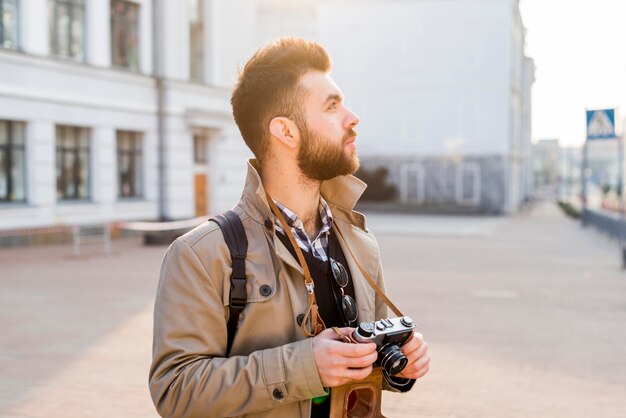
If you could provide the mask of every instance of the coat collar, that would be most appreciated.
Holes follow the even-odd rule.
[[[362,181],[351,175],[337,177],[322,183],[321,194],[331,208],[334,217],[333,228],[341,230],[343,235],[337,237],[345,257],[353,279],[356,300],[359,307],[359,318],[363,321],[373,321],[375,317],[375,294],[354,261],[349,249],[352,249],[362,265],[373,279],[377,279],[380,257],[377,244],[365,227],[365,217],[352,209],[367,186]],[[243,194],[238,206],[249,216],[257,222],[262,224],[267,220],[272,219],[272,214],[267,201],[267,196],[258,172],[258,162],[252,158],[248,163],[248,172]],[[267,235],[271,237],[276,254],[286,263],[303,275],[302,267],[289,251],[273,232],[266,230]]]
[[[364,182],[351,175],[344,175],[322,182],[320,192],[331,208],[335,217],[351,223],[365,230],[365,219],[362,214],[353,210],[355,205],[367,186]],[[267,196],[260,177],[258,161],[250,158],[247,165],[247,176],[243,193],[239,205],[244,212],[260,223],[272,218],[271,210],[267,201]]]

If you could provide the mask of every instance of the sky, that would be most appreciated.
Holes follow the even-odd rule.
[[[559,139],[561,146],[578,146],[583,144],[586,132],[585,109],[618,108],[616,118],[620,120],[618,129],[621,133],[621,122],[626,115],[626,0],[520,0],[520,7],[523,23],[526,29],[526,54],[535,60],[535,84],[532,89],[532,135],[534,143],[540,139]]]

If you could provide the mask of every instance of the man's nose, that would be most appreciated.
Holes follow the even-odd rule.
[[[359,116],[355,114],[355,113],[348,109],[346,109],[347,111],[347,115],[345,119],[345,124],[347,129],[350,129],[355,127],[360,121],[360,120]]]

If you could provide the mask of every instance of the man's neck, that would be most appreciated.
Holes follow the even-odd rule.
[[[319,212],[321,182],[306,179],[297,168],[290,168],[284,166],[280,168],[263,168],[260,173],[263,185],[265,189],[272,199],[278,201],[283,205],[293,211],[303,223],[304,228],[310,238],[314,239],[321,228],[321,220]]]

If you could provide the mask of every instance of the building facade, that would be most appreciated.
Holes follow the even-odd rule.
[[[185,219],[226,209],[237,201],[245,174],[245,159],[250,155],[232,119],[229,98],[237,70],[257,47],[280,35],[297,35],[319,41],[328,48],[334,62],[333,76],[347,96],[347,103],[361,118],[358,143],[363,168],[387,167],[402,201],[414,205],[457,208],[484,213],[513,213],[531,192],[530,141],[530,87],[533,81],[534,63],[524,55],[524,32],[517,0],[451,0],[447,2],[387,0],[228,0],[0,0],[0,230],[56,225],[101,223],[122,220]]]
[[[517,0],[454,0],[442,2],[421,0],[405,1],[346,0],[339,2],[321,0],[318,12],[320,40],[327,45],[334,59],[334,75],[356,112],[360,115],[359,148],[363,166],[373,168],[381,165],[388,168],[390,181],[398,187],[402,201],[433,208],[454,207],[463,210],[497,214],[514,212],[531,193],[530,124],[530,91],[533,80],[534,64],[524,53],[524,30]]]
[[[122,220],[182,219],[200,216],[230,207],[238,198],[245,173],[246,149],[232,120],[229,98],[232,80],[222,74],[219,62],[222,24],[218,17],[224,2],[201,0],[178,2],[151,0],[0,0],[0,75],[0,230],[56,225],[101,223]]]

